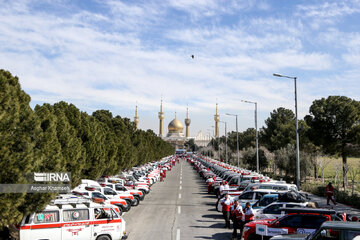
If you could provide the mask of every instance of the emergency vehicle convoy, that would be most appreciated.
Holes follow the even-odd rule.
[[[176,156],[172,156],[163,159],[157,162],[150,163],[139,167],[135,167],[116,176],[104,176],[97,180],[83,179],[80,185],[76,187],[70,192],[66,194],[60,194],[48,205],[45,208],[24,217],[20,225],[20,240],[38,240],[42,239],[61,240],[111,240],[126,239],[128,236],[126,230],[126,224],[123,218],[123,212],[129,211],[133,207],[139,206],[140,201],[145,200],[145,195],[149,194],[152,185],[159,181],[164,181],[166,174],[179,160]]]
[[[230,221],[233,221],[233,239],[238,239],[237,229],[240,231],[241,240],[269,239],[273,237],[277,239],[360,239],[360,225],[358,218],[350,216],[343,212],[336,212],[335,210],[323,209],[318,208],[318,204],[310,199],[307,194],[301,193],[294,184],[289,184],[284,181],[279,181],[273,180],[259,173],[236,167],[211,159],[194,155],[187,160],[205,181],[207,185],[209,194],[215,194],[217,197],[217,201],[213,203],[217,211],[222,212],[224,219],[224,228],[230,228]],[[349,221],[356,221],[349,224],[341,224]],[[324,228],[323,232],[319,232],[320,228]],[[338,222],[340,227],[335,227]]]

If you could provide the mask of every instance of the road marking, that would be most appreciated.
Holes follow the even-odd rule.
[[[181,191],[182,187],[182,186],[180,186],[179,188]]]
[[[181,206],[178,206],[178,214],[181,214]]]
[[[182,180],[182,176],[180,176],[180,180]]]
[[[180,179],[180,184],[182,184],[182,181]]]
[[[179,194],[179,199],[181,199],[181,194]]]
[[[178,227],[176,235],[176,240],[180,240],[180,230]]]

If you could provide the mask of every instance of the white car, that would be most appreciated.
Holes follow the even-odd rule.
[[[238,200],[240,204],[244,205],[246,202],[250,202],[252,204],[256,202],[264,196],[264,195],[278,192],[271,190],[254,190],[252,191],[244,192],[240,195],[232,198],[235,202],[235,200]],[[217,211],[219,211],[219,213],[222,209],[220,202],[221,199],[219,199],[217,205]]]
[[[280,208],[293,208],[306,207],[308,203],[308,202],[303,203],[289,202],[274,202],[262,209],[255,209],[253,210],[254,214],[254,218],[255,220],[266,219],[272,219],[279,218],[285,215],[286,215],[285,212],[280,210]]]
[[[21,223],[20,230],[20,239],[33,240],[43,239],[64,240],[70,239],[85,240],[111,239],[115,240],[126,239],[125,222],[123,218],[117,213],[115,206],[107,204],[98,204],[85,199],[59,199],[54,201],[50,204],[42,211],[33,213],[24,217]]]

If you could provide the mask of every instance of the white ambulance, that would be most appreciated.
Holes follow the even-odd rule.
[[[121,216],[116,212],[116,206],[111,205],[94,203],[86,199],[58,199],[53,201],[42,211],[33,213],[24,217],[21,223],[20,230],[20,240],[75,240],[114,240],[127,239],[125,228],[125,222]]]

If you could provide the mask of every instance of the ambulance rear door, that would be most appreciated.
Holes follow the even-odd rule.
[[[90,220],[89,209],[79,209],[73,208],[75,209],[64,209],[63,212],[63,219],[62,236],[62,240],[71,240],[75,239],[77,240],[88,239],[92,239],[92,225]]]
[[[121,228],[123,228],[122,222],[122,218],[115,212],[113,208],[107,207],[103,207],[100,209],[101,208],[96,209],[97,211],[101,210],[101,212],[100,216],[94,218],[94,234],[95,236],[99,236],[107,234],[111,236],[112,239],[121,239],[123,231],[125,231],[126,230]]]
[[[61,240],[61,226],[60,221],[59,210],[56,210],[52,211],[45,211],[36,213],[33,217],[31,227],[30,225],[30,229],[26,230],[29,231],[27,235],[29,237],[23,238],[26,239],[30,239],[28,240],[37,239],[42,239]]]

